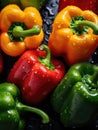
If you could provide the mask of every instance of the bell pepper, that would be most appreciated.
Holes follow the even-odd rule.
[[[0,9],[4,8],[6,5],[11,4],[17,4],[18,5],[23,9],[29,6],[32,6],[38,9],[39,10],[49,1],[47,0],[1,0],[0,3],[1,1],[0,5]]]
[[[21,102],[20,101],[20,92],[17,86],[14,84],[6,82],[0,84],[0,129],[3,130],[23,130],[25,126],[25,122],[24,117],[25,112],[29,112],[39,114],[37,115],[41,116],[42,120],[43,123],[47,123],[49,122],[49,118],[47,114],[43,111],[40,109],[33,107],[25,105]]]
[[[69,68],[69,69],[64,77],[53,92],[51,99],[51,103],[52,105],[54,110],[58,113],[59,113],[61,122],[62,122],[65,127],[77,127],[84,126],[91,122],[93,120],[94,120],[98,112],[98,66],[96,66],[88,62],[82,62],[75,64]]]
[[[20,0],[20,1],[22,8],[24,8],[30,6],[36,7],[39,11],[49,0]]]
[[[41,16],[39,12],[36,8],[32,7],[28,7],[23,10],[20,9],[19,6],[18,6],[14,4],[10,4],[12,5],[8,5],[1,10],[0,19],[1,37],[1,48],[7,55],[12,56],[18,56],[22,54],[26,49],[34,49],[38,47],[41,43],[43,39],[44,35],[42,27],[42,20]]]
[[[69,5],[73,5],[77,6],[83,10],[91,10],[97,14],[98,14],[98,7],[97,9],[98,1],[96,0],[85,0],[87,1],[83,0],[59,0],[59,8],[58,6],[59,9],[58,10],[60,11],[64,8]]]
[[[67,6],[61,11],[56,16],[52,26],[52,31],[49,38],[48,44],[51,51],[55,56],[59,56],[63,57],[67,64],[70,66],[78,62],[87,61],[89,58],[93,53],[97,47],[98,45],[98,17],[96,14],[89,10],[82,10],[78,7],[74,6]]]
[[[48,46],[43,44],[36,50],[35,51],[29,50],[24,53],[23,54],[18,60],[12,68],[9,73],[7,79],[8,82],[11,82],[17,84],[17,87],[18,85],[20,89],[22,94],[23,100],[27,103],[31,105],[33,104],[37,104],[44,100],[57,85],[63,77],[65,73],[65,66],[63,62],[57,59],[53,58],[51,58],[51,54],[49,49]],[[43,51],[43,53],[40,52]],[[46,52],[46,53],[44,52],[45,50]],[[38,51],[39,50],[41,51]]]

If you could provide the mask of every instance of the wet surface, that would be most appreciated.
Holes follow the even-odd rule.
[[[47,44],[49,36],[49,35],[51,32],[52,28],[52,24],[55,17],[58,11],[58,1],[60,0],[49,0],[49,2],[45,5],[47,6],[43,7],[43,10],[42,8],[41,12],[43,19],[43,29],[45,33],[44,43]]]
[[[61,130],[59,129],[64,130],[66,129],[61,123],[59,120],[59,116],[54,112],[51,106],[50,99],[50,97],[51,93],[47,98],[47,99],[37,106],[36,107],[40,108],[46,112],[48,115],[49,113],[50,119],[50,123],[48,124],[42,124],[41,119],[36,115],[30,114],[28,113],[25,119],[26,121],[26,125],[25,130]],[[43,29],[45,33],[45,35],[43,43],[46,44],[48,43],[48,39],[52,29],[52,24],[55,17],[58,11],[58,0],[49,0],[49,1],[46,5],[41,11],[41,14],[43,18]],[[4,54],[3,53],[4,60],[5,58],[4,63],[4,68],[6,68],[2,73],[0,78],[0,82],[2,82],[6,81],[6,78],[11,68],[15,62],[18,58],[17,56],[17,58],[13,58],[9,56],[7,56]],[[98,48],[97,48],[93,55],[89,58],[89,61],[90,63],[98,65]],[[84,128],[91,129],[89,128],[94,129],[98,129],[98,121],[93,121],[92,123],[87,125],[88,126],[82,127]],[[78,128],[73,128],[76,129]]]

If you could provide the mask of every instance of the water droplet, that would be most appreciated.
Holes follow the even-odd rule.
[[[67,112],[66,108],[64,111],[65,115]]]
[[[25,69],[25,66],[23,64],[22,69]]]
[[[65,89],[65,86],[63,86],[63,89]]]
[[[94,52],[94,55],[97,55],[97,52]]]
[[[74,41],[73,46],[76,46],[76,43]]]
[[[37,71],[34,71],[34,74],[37,74]]]
[[[36,20],[34,20],[34,23],[36,23]]]
[[[8,115],[8,118],[10,118],[10,115]]]
[[[25,90],[25,87],[23,87],[23,90]]]
[[[61,25],[57,25],[59,26],[56,28],[60,29],[61,27]]]
[[[91,63],[94,64],[94,61],[92,59]]]
[[[30,60],[28,60],[27,63],[30,64]]]
[[[10,113],[12,112],[8,111],[9,114],[12,114]]]

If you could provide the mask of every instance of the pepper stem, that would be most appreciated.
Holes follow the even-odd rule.
[[[95,71],[93,75],[88,75],[88,74],[84,76],[82,81],[86,84],[87,84],[91,87],[88,88],[97,89],[98,87],[98,81],[97,83],[98,75],[98,71],[96,71],[96,73]]]
[[[55,68],[53,64],[51,62],[51,54],[50,50],[48,46],[44,44],[43,44],[38,48],[41,50],[45,50],[46,52],[46,57],[45,58],[39,57],[39,61],[49,69],[54,69]]]
[[[98,35],[98,25],[92,22],[87,20],[82,20],[84,21],[78,21],[75,23],[79,26],[87,26],[93,29],[93,33],[97,35]]]
[[[45,123],[49,123],[49,118],[47,114],[43,111],[40,109],[33,107],[28,106],[23,104],[19,102],[17,104],[17,109],[21,111],[26,111],[35,113],[42,117],[42,122]]]
[[[88,32],[88,27],[89,27],[93,29],[93,33],[97,35],[98,35],[98,25],[96,23],[86,20],[81,16],[77,16],[77,17],[72,18],[70,25],[70,27],[73,31],[75,34],[83,34]]]
[[[94,71],[96,72],[91,76],[91,81],[95,83],[97,84],[98,83],[97,80],[98,82],[98,71]],[[97,82],[97,83],[96,83],[96,82]]]
[[[31,29],[25,30],[20,26],[15,26],[13,29],[13,36],[16,37],[23,37],[35,35],[40,33],[41,29],[42,28],[38,25],[34,25]]]

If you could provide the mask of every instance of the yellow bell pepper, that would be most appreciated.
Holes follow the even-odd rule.
[[[78,62],[85,61],[87,61],[89,57],[90,57],[97,47],[98,45],[98,16],[93,12],[89,10],[82,10],[78,7],[74,6],[67,6],[56,15],[58,16],[56,16],[52,26],[52,31],[50,35],[48,44],[52,53],[56,56],[60,56],[63,57],[66,62],[69,66]]]
[[[1,10],[0,19],[0,24],[1,34],[1,38],[0,45],[1,43],[1,48],[7,55],[12,56],[18,56],[22,54],[26,49],[34,49],[38,47],[41,43],[43,39],[44,35],[44,33],[42,27],[42,18],[39,11],[36,8],[32,7],[28,7],[23,10],[20,9],[19,6],[18,6],[14,4],[10,4],[6,6]]]

